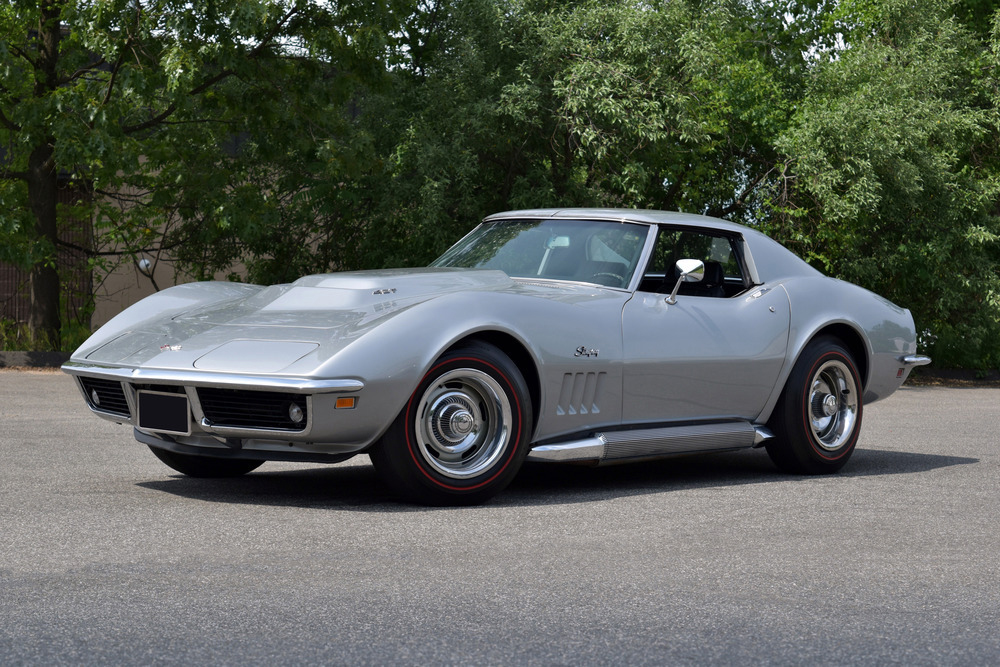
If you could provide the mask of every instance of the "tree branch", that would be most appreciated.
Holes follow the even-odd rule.
[[[14,132],[19,132],[22,128],[17,124],[12,121],[7,117],[2,108],[0,108],[0,125],[3,125],[5,128]]]
[[[105,96],[100,106],[105,106],[110,102],[116,78],[124,59],[125,53],[130,47],[131,41],[131,37],[129,37],[119,54],[118,58],[112,68]]]
[[[106,61],[103,57],[98,60],[84,67],[80,68],[70,75],[65,77],[61,77],[58,81],[58,85],[62,86],[71,82],[98,67],[106,63]]]
[[[250,60],[256,59],[264,49],[270,45],[280,30],[299,10],[293,7],[279,20],[268,34],[264,37],[260,43],[245,55],[245,59]],[[172,103],[160,113],[144,122],[133,125],[123,127],[122,131],[126,134],[144,131],[162,123],[177,110],[177,103]],[[187,96],[194,96],[201,93],[236,73],[234,69],[224,69],[187,92]]]
[[[743,207],[746,199],[756,188],[761,181],[773,171],[773,168],[759,175],[749,184],[744,189],[732,203],[720,209],[712,209],[707,214],[713,217],[721,217],[729,214]]]
[[[123,133],[130,134],[148,129],[156,126],[162,123],[176,111],[177,107],[176,103],[172,103],[160,113],[144,122],[128,126],[122,128]],[[193,96],[205,91],[212,86],[235,73],[233,70],[226,69],[211,77],[198,86],[189,91],[187,94]]]
[[[36,61],[31,58],[27,53],[18,47],[14,45],[9,45],[8,48],[15,56],[22,58],[28,62],[33,69],[37,69],[38,66]]]
[[[25,171],[4,171],[0,173],[0,178],[11,180],[17,180],[26,181],[28,178],[28,173]]]
[[[189,241],[187,237],[174,242],[174,243],[152,247],[144,247],[136,249],[100,251],[84,247],[74,243],[60,239],[55,242],[58,246],[77,251],[84,254],[89,257],[112,256],[120,256],[137,253],[154,254],[164,251],[169,251]]]

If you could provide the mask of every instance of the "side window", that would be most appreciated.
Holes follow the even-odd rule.
[[[739,255],[733,238],[722,234],[696,230],[662,227],[658,234],[654,252],[644,274],[640,287],[641,291],[670,293],[678,277],[675,265],[679,259],[699,259],[705,263],[705,277],[700,283],[684,283],[679,293],[688,295],[725,298],[742,292],[746,286]]]

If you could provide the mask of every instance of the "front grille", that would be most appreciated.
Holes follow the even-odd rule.
[[[304,430],[308,420],[306,396],[288,393],[211,388],[197,388],[198,395],[204,415],[213,425],[257,429],[300,431]],[[294,422],[289,414],[289,408],[293,403],[301,409],[301,420]]]
[[[81,377],[81,382],[88,401],[92,407],[101,411],[118,415],[127,418],[131,417],[127,401],[120,382],[106,379],[86,377]]]
[[[183,386],[173,385],[141,384],[136,384],[132,386],[138,391],[139,390],[152,391],[164,393],[173,393],[182,394],[186,392]]]

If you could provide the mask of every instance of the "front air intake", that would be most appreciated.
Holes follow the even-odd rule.
[[[269,430],[303,431],[308,423],[308,417],[306,396],[299,394],[233,389],[227,389],[202,387],[197,389],[198,396],[205,418],[215,426]]]
[[[89,405],[96,410],[130,419],[131,415],[128,404],[121,382],[101,378],[81,377],[80,380]]]

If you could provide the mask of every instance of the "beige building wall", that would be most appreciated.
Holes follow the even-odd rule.
[[[162,290],[177,284],[193,282],[189,276],[176,271],[172,262],[149,256],[151,277],[144,274],[134,262],[124,261],[101,280],[99,276],[95,276],[94,292],[95,300],[95,309],[91,319],[91,326],[94,331],[128,307],[157,292],[157,287]],[[214,275],[216,280],[226,280],[228,275],[246,276],[245,266],[238,265]]]
[[[95,299],[95,309],[91,319],[91,326],[94,331],[127,307],[156,292],[153,282],[150,278],[142,274],[134,263],[123,263],[98,283],[99,278],[95,277],[94,293]],[[162,264],[152,273],[157,285],[162,289],[176,284],[177,277],[171,266]]]
[[[95,271],[93,278],[94,310],[91,320],[91,330],[95,331],[128,307],[160,290],[179,284],[192,282],[192,277],[177,271],[169,254],[161,251],[155,251],[141,257],[149,262],[148,276],[130,257],[122,257],[121,262],[106,274]],[[245,266],[238,264],[215,274],[215,280],[226,280],[229,275],[247,276]],[[123,197],[116,204],[123,207],[133,207],[137,198],[134,192],[126,190],[125,194],[132,194],[133,198]],[[171,224],[169,220],[157,230],[160,240]],[[117,252],[121,248],[113,247],[102,247],[103,252]]]

